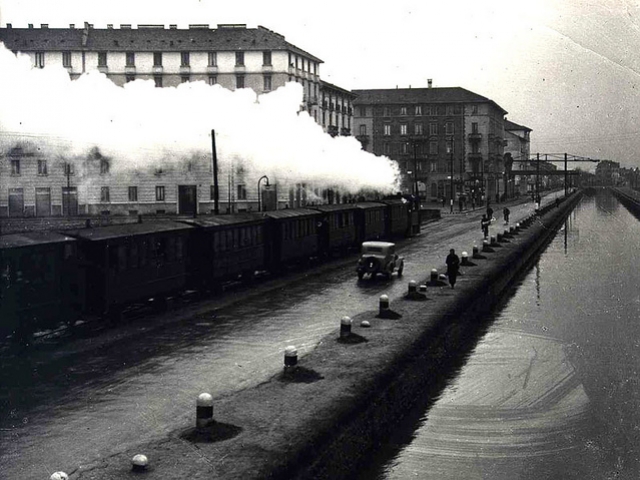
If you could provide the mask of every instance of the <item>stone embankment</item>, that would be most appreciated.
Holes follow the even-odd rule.
[[[296,364],[261,385],[221,398],[214,398],[197,412],[200,428],[196,428],[196,402],[194,398],[193,424],[155,442],[147,443],[71,472],[70,478],[95,479],[129,478],[312,479],[352,478],[381,440],[385,439],[407,412],[421,399],[435,397],[447,382],[444,376],[453,374],[464,363],[465,349],[472,348],[483,329],[482,316],[490,311],[508,287],[535,259],[577,203],[582,193],[578,191],[562,201],[544,206],[537,216],[517,220],[523,227],[495,239],[492,246],[478,245],[476,258],[472,258],[473,245],[468,246],[470,265],[464,266],[454,290],[438,281],[430,282],[430,271],[418,280],[420,295],[392,298],[382,312],[377,298],[371,309],[352,318],[350,335],[337,321],[336,330]],[[136,454],[145,454],[149,461],[142,471],[130,463]],[[213,415],[213,422],[202,420],[203,412]],[[286,363],[294,363],[289,349]],[[444,265],[434,265],[440,271]]]

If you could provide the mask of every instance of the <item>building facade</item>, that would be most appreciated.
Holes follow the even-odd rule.
[[[55,64],[66,69],[72,80],[89,71],[101,71],[118,86],[137,79],[152,80],[157,87],[170,87],[192,81],[203,81],[229,89],[250,88],[257,93],[265,93],[294,81],[303,86],[302,111],[306,111],[331,135],[350,135],[355,94],[319,79],[322,60],[286,41],[285,37],[264,27],[248,28],[244,25],[190,25],[188,29],[178,29],[176,25],[139,25],[135,28],[126,24],[99,29],[86,22],[82,28],[50,28],[45,23],[39,27],[15,28],[10,24],[0,30],[0,39],[12,52],[28,54],[35,69]],[[211,160],[207,158],[140,171],[117,167],[117,159],[104,159],[96,149],[84,159],[63,161],[45,158],[35,145],[20,144],[8,152],[0,152],[0,216],[27,216],[162,213],[173,214],[209,213],[215,210]],[[259,182],[239,164],[218,172],[218,209],[220,213],[255,210],[265,207],[262,192],[268,192],[273,208],[301,206],[320,199],[328,204],[345,200],[336,192],[319,190],[303,183],[292,185]]]
[[[285,37],[264,27],[248,28],[244,24],[220,25],[211,29],[208,24],[190,25],[188,29],[178,29],[176,25],[139,25],[135,28],[125,23],[116,28],[110,25],[105,29],[93,28],[92,24],[86,23],[82,29],[72,24],[67,28],[50,28],[45,23],[38,28],[15,28],[10,24],[0,30],[0,39],[9,50],[30,55],[34,67],[41,68],[48,65],[58,65],[65,68],[73,80],[88,71],[97,70],[106,74],[108,78],[118,85],[137,79],[153,80],[157,87],[168,87],[191,81],[204,81],[211,85],[218,84],[228,89],[251,88],[257,93],[266,93],[292,81],[301,83],[303,88],[303,108],[318,121],[318,100],[320,93],[320,67],[322,60],[286,41]]]
[[[459,87],[443,88],[355,90],[353,130],[363,149],[378,155],[385,155],[397,161],[403,176],[403,189],[405,193],[418,193],[423,201],[455,202],[461,198],[478,203],[504,195],[504,117],[507,112],[492,100]]]
[[[519,171],[532,170],[529,163],[530,153],[530,134],[533,130],[525,126],[514,123],[505,118],[504,124],[505,136],[505,145],[504,149],[505,157],[508,153],[513,161],[512,168],[515,171]],[[507,179],[507,191],[509,196],[524,195],[532,191],[535,180],[531,175],[516,175]]]

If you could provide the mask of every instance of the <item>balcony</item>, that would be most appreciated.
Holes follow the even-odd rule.
[[[133,65],[129,65],[125,66],[125,74],[130,75],[135,75],[136,73],[136,67]]]
[[[482,153],[480,152],[472,152],[468,153],[468,158],[470,161],[477,160],[475,161],[482,160]]]
[[[334,137],[338,135],[339,131],[338,127],[333,125],[329,125],[327,129],[327,133],[332,136]]]
[[[469,133],[468,136],[469,141],[476,142],[481,141],[482,139],[482,134],[478,132],[471,132],[473,133]]]
[[[340,130],[340,135],[343,136],[350,136],[351,134],[351,132],[349,128],[343,127]]]

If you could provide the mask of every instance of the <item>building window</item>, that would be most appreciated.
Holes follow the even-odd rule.
[[[400,108],[400,115],[407,115],[407,108],[408,107],[404,106]]]
[[[429,154],[436,155],[434,154],[438,154],[438,142],[437,142],[434,141],[429,143]]]
[[[416,123],[414,126],[414,134],[417,135],[422,135],[423,133],[423,125],[420,123]]]
[[[408,154],[409,152],[409,143],[407,142],[403,142],[401,145],[401,153],[404,154]]]
[[[75,171],[74,165],[70,163],[65,163],[64,166],[64,171],[65,175],[69,176],[70,175],[74,175]]]
[[[272,88],[272,76],[270,75],[264,75],[263,83],[264,83],[263,87],[264,91],[270,91]]]
[[[101,188],[101,201],[102,203],[106,203],[110,202],[110,195],[109,188],[108,186],[104,186],[102,187]]]
[[[101,67],[106,67],[107,65],[107,52],[98,52],[98,66]]]
[[[237,75],[236,78],[236,88],[238,89],[245,88],[245,79],[244,75]]]
[[[244,52],[240,51],[238,52],[236,52],[235,57],[236,57],[236,61],[235,65],[238,66],[244,66]]]
[[[385,142],[383,145],[383,151],[386,155],[390,154],[390,146],[389,142]]]
[[[415,106],[415,115],[417,116],[422,115],[422,107],[420,105],[416,105],[418,106]]]
[[[473,105],[472,108],[472,114],[477,115],[478,113],[478,107],[477,105]]]
[[[215,67],[213,66],[217,66],[217,52],[213,51],[209,51],[211,52],[208,52],[208,66]]]
[[[69,51],[64,51],[66,52],[62,52],[62,59],[63,67],[69,68],[72,67],[72,61],[71,52]]]
[[[164,201],[165,199],[165,187],[163,186],[157,186],[156,185],[155,190],[156,201]]]
[[[135,65],[135,52],[126,52],[126,66],[129,67],[134,67]]]
[[[360,106],[359,109],[359,116],[365,117],[366,115],[366,106]]]
[[[385,116],[389,116],[391,115],[390,108],[388,107],[384,107],[383,114]]]
[[[382,133],[386,136],[390,136],[391,134],[391,125],[389,124],[385,124],[384,127],[384,133]]]
[[[473,122],[472,125],[472,133],[477,134],[478,132],[478,124],[477,122]]]
[[[190,80],[190,76],[188,75],[181,75],[181,83],[188,83]]]
[[[359,128],[359,134],[362,135],[366,135],[367,133],[366,129],[367,131],[366,125],[360,125]]]
[[[271,51],[264,51],[263,54],[263,65],[266,66],[271,66],[272,64],[272,58]]]
[[[247,195],[246,186],[244,185],[237,185],[237,199],[240,200],[245,200],[247,199]]]
[[[152,66],[157,67],[163,66],[162,65],[162,61],[163,59],[162,52],[154,52],[154,58],[153,56],[154,65]]]
[[[45,160],[38,160],[38,175],[46,175],[48,174],[47,161]]]
[[[429,134],[432,135],[437,135],[438,131],[438,126],[436,123],[433,123],[429,124]]]
[[[208,77],[208,81],[209,85],[216,85],[217,83],[217,76],[213,75],[212,75]]]
[[[448,135],[453,135],[454,133],[454,124],[451,122],[447,122],[445,125],[445,134]]]
[[[40,51],[35,53],[35,62],[34,66],[38,68],[43,68],[45,64],[45,52]]]
[[[400,127],[400,134],[403,135],[407,135],[407,124],[401,124]]]
[[[138,190],[137,186],[132,186],[128,187],[128,199],[130,202],[134,202],[138,201]]]
[[[182,67],[186,67],[190,66],[190,52],[186,51],[185,52],[181,52],[181,65]]]
[[[163,85],[163,77],[159,75],[155,76],[154,75],[154,79],[155,87],[161,88]]]
[[[109,173],[109,170],[110,166],[108,160],[104,159],[101,159],[100,164],[100,172],[101,174],[105,174]]]
[[[446,115],[451,116],[449,115],[453,115],[453,107],[451,106],[447,106],[446,109]]]
[[[131,82],[135,80],[135,75],[125,75],[125,79],[126,83],[127,83]]]
[[[19,159],[12,159],[11,162],[11,175],[19,175],[21,174],[20,161]]]

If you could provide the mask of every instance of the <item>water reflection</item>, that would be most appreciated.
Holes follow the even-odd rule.
[[[585,198],[566,221],[561,235],[557,235],[532,269],[513,290],[503,306],[488,321],[491,326],[455,379],[451,380],[437,400],[405,423],[389,442],[385,464],[367,472],[359,478],[513,479],[567,478],[571,479],[636,478],[640,471],[640,382],[640,268],[640,250],[636,248],[640,225],[611,195],[599,191],[595,196]]]

